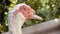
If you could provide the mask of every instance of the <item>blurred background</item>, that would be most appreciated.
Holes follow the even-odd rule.
[[[0,0],[0,32],[7,32],[8,30],[8,23],[7,25],[8,21],[8,19],[7,21],[8,17],[7,14],[8,16],[8,11],[14,7],[16,5],[20,3],[24,3],[30,6],[35,10],[37,15],[41,16],[43,18],[42,22],[41,20],[29,20],[25,22],[27,23],[23,23],[25,24],[21,27],[23,28],[26,27],[37,24],[47,21],[52,20],[50,19],[60,18],[60,0]]]

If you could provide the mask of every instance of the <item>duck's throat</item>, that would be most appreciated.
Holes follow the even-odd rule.
[[[22,34],[21,28],[19,29],[13,30],[9,30],[9,34]]]
[[[21,15],[18,15],[14,18],[10,17],[9,24],[8,22],[9,26],[9,32],[12,34],[22,34],[21,29],[22,26],[25,21],[26,20],[22,18]]]

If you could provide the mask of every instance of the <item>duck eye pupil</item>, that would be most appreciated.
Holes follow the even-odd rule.
[[[23,10],[26,10],[26,8],[23,8]]]

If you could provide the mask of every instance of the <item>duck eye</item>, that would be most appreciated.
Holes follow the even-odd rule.
[[[23,8],[23,10],[26,10],[26,8]]]

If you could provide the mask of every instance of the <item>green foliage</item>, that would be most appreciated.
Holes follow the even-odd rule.
[[[56,18],[60,18],[60,0],[0,0],[0,30],[1,32],[9,30],[7,29],[8,28],[7,25],[8,25],[7,22],[8,22],[7,19],[8,11],[14,7],[15,5],[20,3],[24,3],[30,6],[35,10],[37,15],[41,16],[43,19],[43,21],[39,20],[30,20],[26,21],[26,23],[22,26],[25,27],[30,26],[36,24],[46,21]]]

